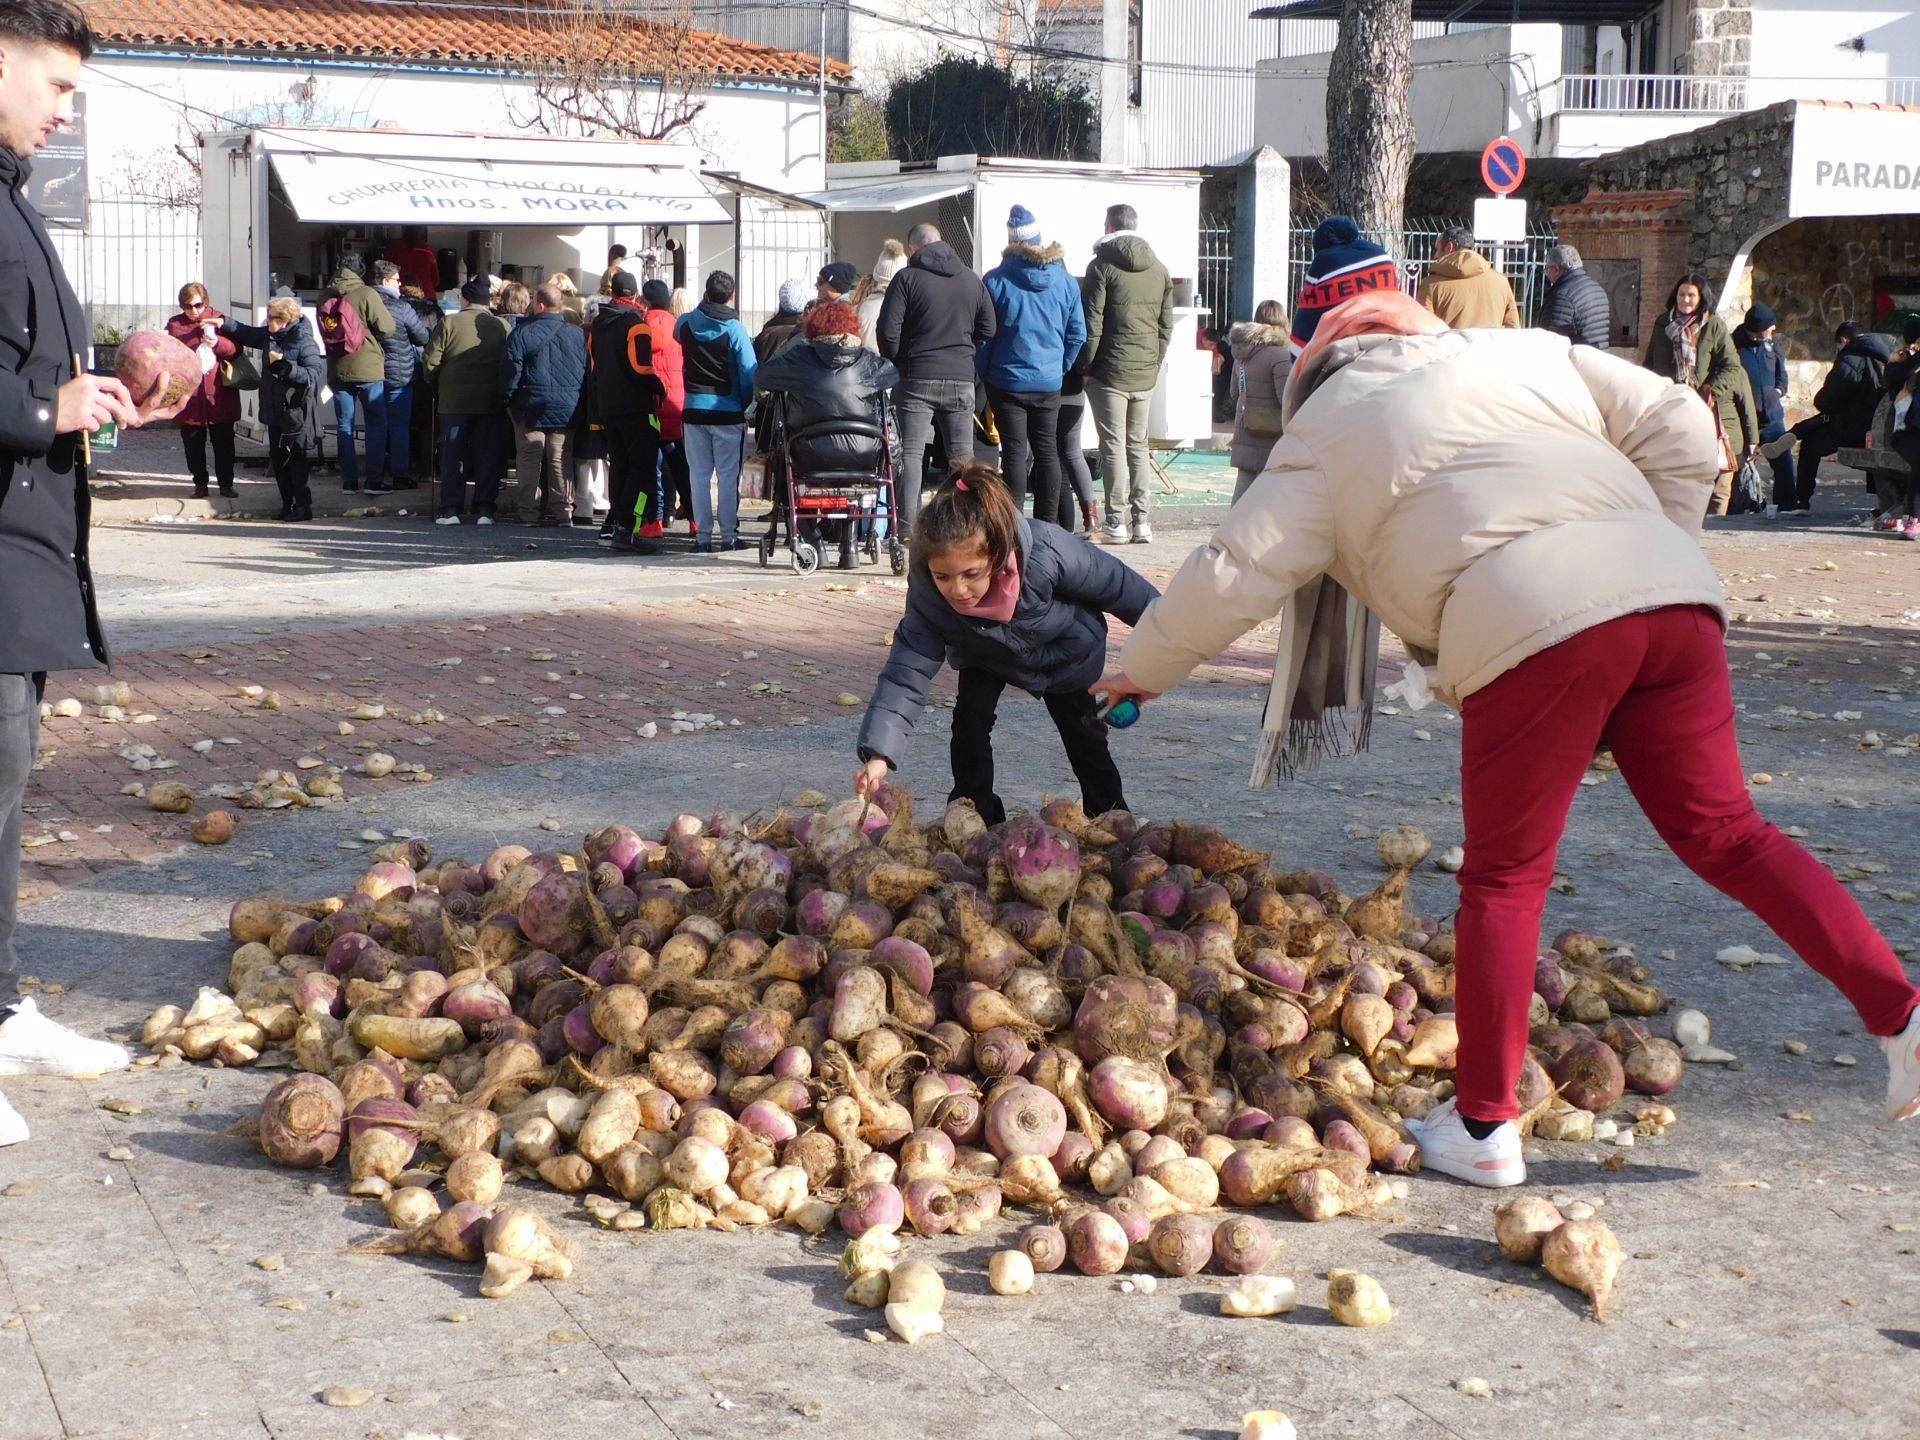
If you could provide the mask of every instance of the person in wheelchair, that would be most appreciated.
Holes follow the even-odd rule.
[[[815,477],[879,475],[889,439],[884,433],[883,401],[900,379],[894,364],[863,348],[858,317],[852,305],[836,301],[815,305],[802,324],[804,343],[791,347],[761,367],[755,377],[756,390],[763,396],[783,398],[786,442],[796,478],[804,483]],[[832,522],[841,548],[841,568],[853,568],[854,523]]]

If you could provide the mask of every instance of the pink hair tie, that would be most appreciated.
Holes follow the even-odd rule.
[[[969,492],[969,487],[967,483],[964,479],[958,479],[955,483],[955,488],[960,491],[965,492]]]

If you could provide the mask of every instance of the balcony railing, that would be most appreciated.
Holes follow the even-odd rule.
[[[1920,104],[1920,77],[1826,77],[1816,78],[1618,74],[1614,75],[1567,75],[1560,78],[1559,110],[1563,112],[1733,114],[1789,99],[1799,99],[1906,105]]]

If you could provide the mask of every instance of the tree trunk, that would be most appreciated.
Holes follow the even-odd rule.
[[[1390,247],[1403,225],[1406,185],[1417,141],[1410,108],[1412,25],[1411,0],[1344,0],[1336,45],[1330,64],[1327,86],[1328,175],[1333,206]]]

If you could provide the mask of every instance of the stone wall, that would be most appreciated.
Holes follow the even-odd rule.
[[[1797,220],[1762,240],[1753,251],[1753,298],[1767,303],[1776,313],[1787,359],[1827,361],[1833,353],[1832,331],[1849,319],[1876,329],[1883,318],[1873,304],[1876,283],[1904,296],[1920,292],[1920,215],[1872,218],[1813,218]]]
[[[1752,24],[1750,0],[1692,0],[1689,9],[1689,30],[1685,52],[1681,60],[1681,73],[1700,76],[1744,76],[1749,73]]]
[[[1786,219],[1793,131],[1791,101],[1588,162],[1586,173],[1592,192],[1684,192],[1694,198],[1686,208],[1688,266],[1715,278],[1726,276],[1739,249],[1753,237]]]

